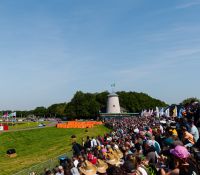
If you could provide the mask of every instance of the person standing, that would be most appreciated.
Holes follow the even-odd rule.
[[[84,146],[84,147],[86,151],[89,147],[90,150],[91,146],[91,140],[89,136],[87,136],[87,139]]]
[[[95,148],[97,146],[97,142],[95,138],[93,137],[92,136],[91,144],[91,148]]]
[[[189,123],[191,127],[191,132],[189,132],[193,135],[195,142],[197,142],[199,138],[199,132],[197,128],[194,124],[194,122],[192,119]]]
[[[79,156],[80,155],[82,150],[83,150],[83,148],[78,142],[77,144],[75,140],[72,144],[73,155],[75,156]]]

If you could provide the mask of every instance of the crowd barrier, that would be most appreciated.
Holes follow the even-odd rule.
[[[95,124],[96,125],[99,125],[104,124],[100,121],[88,121],[84,122],[80,121],[68,121],[70,122],[62,123],[57,124],[57,128],[93,128]]]
[[[31,167],[27,169],[25,169],[21,171],[14,174],[12,175],[29,175],[33,172],[37,175],[44,175],[44,171],[45,169],[49,169],[51,170],[57,166],[58,165],[60,165],[60,157],[66,157],[71,158],[72,154],[71,150],[70,152],[68,152],[64,154],[60,155],[46,161]]]

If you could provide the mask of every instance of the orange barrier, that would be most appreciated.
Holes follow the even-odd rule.
[[[98,121],[88,121],[84,122],[80,121],[69,121],[69,122],[56,124],[58,125],[55,127],[60,128],[93,128],[95,124],[96,125],[99,125],[104,124],[102,122]]]

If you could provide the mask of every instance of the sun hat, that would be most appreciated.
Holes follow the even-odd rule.
[[[115,151],[111,148],[107,150],[110,152],[107,152],[113,155],[118,159],[120,159],[120,157],[118,153],[118,152]]]
[[[182,159],[187,158],[191,155],[190,154],[187,149],[183,146],[179,145],[178,144],[175,148],[170,150],[170,153],[174,155],[174,156]]]
[[[106,173],[107,167],[108,169],[108,164],[107,163],[100,159],[98,159],[97,161],[96,168],[97,166],[97,171],[100,173]]]
[[[117,149],[114,149],[114,153],[116,153],[120,159],[123,158],[123,152],[122,154],[121,150]]]
[[[107,161],[106,162],[111,165],[116,165],[116,166],[120,163],[119,158],[114,155],[115,154],[108,153],[107,156]]]
[[[85,166],[83,166],[79,168],[80,172],[84,174],[85,175],[95,175],[97,171],[97,170],[96,166],[95,166],[90,162],[86,160],[85,162]]]

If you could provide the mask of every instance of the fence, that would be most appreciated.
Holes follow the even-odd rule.
[[[79,121],[69,121],[65,123],[61,123],[57,124],[57,128],[91,128],[95,126],[93,125],[99,125],[104,124],[100,121],[85,121],[87,122]]]
[[[62,157],[66,157],[71,158],[72,154],[72,152],[67,152],[67,153],[60,155],[46,161],[39,164],[33,166],[27,169],[25,169],[21,171],[14,174],[12,175],[30,175],[30,173],[35,172],[36,174],[37,175],[43,175],[44,173],[44,169],[46,168],[51,170],[56,167],[56,166],[60,164],[59,160],[61,156]]]

